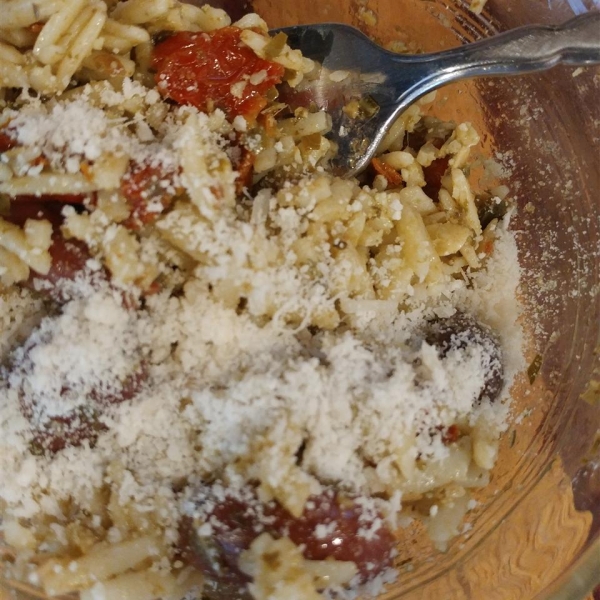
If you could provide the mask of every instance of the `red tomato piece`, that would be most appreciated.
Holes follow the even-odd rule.
[[[494,249],[494,239],[490,239],[483,242],[482,243],[478,249],[479,252],[482,252],[489,256],[493,251]]]
[[[131,229],[138,229],[155,221],[164,209],[170,205],[175,195],[172,186],[173,174],[156,166],[131,163],[130,168],[123,178],[121,185],[121,192],[127,201],[131,209],[131,214],[124,224]]]
[[[223,109],[230,119],[240,115],[253,122],[259,113],[267,105],[266,92],[281,81],[285,70],[281,65],[258,57],[255,52],[241,41],[241,29],[234,27],[226,27],[209,33],[177,32],[155,47],[152,64],[156,71],[156,81],[161,94],[181,104],[191,105],[205,112],[210,112],[214,107]]]
[[[402,178],[401,174],[388,164],[377,158],[373,158],[371,163],[375,171],[379,174],[383,175],[386,179],[388,183],[391,187],[399,187],[402,183]]]
[[[77,275],[85,269],[87,261],[92,258],[88,248],[84,242],[74,239],[68,240],[64,238],[60,229],[63,219],[61,212],[64,205],[55,201],[43,202],[36,202],[31,201],[23,202],[10,202],[10,214],[1,216],[10,222],[21,226],[29,219],[44,219],[49,221],[53,227],[52,244],[49,249],[52,260],[50,270],[45,276],[31,271],[28,281],[22,282],[24,286],[45,293],[52,299],[61,303],[69,300],[68,293],[61,284],[66,281],[73,281]],[[118,290],[122,295],[125,307],[135,309],[138,305],[138,298],[128,293]],[[104,268],[94,273],[94,280],[99,283],[108,279],[109,275]],[[146,295],[160,291],[158,284],[154,283],[145,293]]]
[[[45,23],[41,22],[38,22],[31,24],[27,29],[32,33],[38,34],[42,29]]]
[[[455,442],[460,438],[461,434],[459,427],[455,424],[448,426],[444,431],[442,435],[442,440],[444,444],[448,445]]]
[[[249,187],[252,183],[252,179],[254,171],[255,154],[243,146],[241,149],[241,157],[239,161],[235,166],[235,168],[238,173],[235,183],[236,192],[239,196],[243,193],[244,189]]]

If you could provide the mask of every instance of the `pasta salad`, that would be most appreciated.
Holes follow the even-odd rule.
[[[512,207],[506,186],[480,190],[470,173],[479,163],[479,134],[470,123],[450,123],[435,118],[434,96],[428,96],[401,115],[360,179],[335,177],[327,167],[337,148],[328,138],[332,118],[311,106],[292,109],[279,93],[288,86],[302,90],[322,68],[288,45],[284,34],[272,36],[261,17],[250,13],[234,23],[223,10],[166,0],[10,0],[4,3],[0,34],[0,504],[3,575],[16,587],[41,589],[47,596],[77,593],[82,600],[225,599],[312,599],[375,596],[396,578],[397,535],[409,518],[421,520],[437,548],[445,549],[472,503],[469,490],[487,485],[508,416],[510,384],[522,366],[516,245],[508,226]]]

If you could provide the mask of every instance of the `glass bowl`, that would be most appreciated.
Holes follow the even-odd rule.
[[[528,337],[527,360],[535,365],[517,381],[514,391],[513,423],[501,442],[500,457],[488,488],[476,494],[477,506],[470,514],[462,533],[443,554],[433,549],[424,531],[413,525],[399,545],[399,577],[380,600],[411,600],[421,598],[508,600],[558,599],[583,600],[600,581],[600,102],[600,69],[559,67],[548,72],[512,79],[484,79],[451,85],[439,91],[434,111],[441,118],[473,122],[482,135],[484,151],[493,155],[510,173],[508,184],[520,207],[511,227],[516,231],[523,269],[522,294],[524,309],[523,325]],[[579,13],[600,8],[597,0],[489,0],[481,16],[473,14],[462,0],[256,0],[252,5],[244,0],[211,1],[237,15],[254,9],[273,27],[334,20],[356,26],[382,45],[414,52],[437,51],[480,39],[528,23],[559,23]],[[0,600],[31,598],[0,586]]]
[[[500,456],[489,487],[477,496],[478,504],[463,532],[444,554],[434,551],[422,530],[408,530],[400,549],[398,582],[382,597],[388,600],[427,598],[522,600],[537,598],[583,599],[600,580],[600,303],[599,296],[600,216],[600,69],[558,67],[548,72],[514,79],[484,79],[451,85],[439,91],[434,111],[443,118],[472,121],[484,134],[483,144],[511,173],[508,184],[520,207],[514,222],[524,272],[521,292],[525,311],[523,324],[528,336],[527,360],[542,363],[536,378],[534,367],[517,382],[514,391],[513,424],[502,440]],[[413,52],[442,50],[529,23],[555,24],[593,8],[592,2],[543,0],[490,0],[479,17],[468,10],[468,2],[436,0],[329,0],[325,2],[256,0],[253,6],[273,27],[321,21],[341,21],[356,26],[385,47],[402,46]]]

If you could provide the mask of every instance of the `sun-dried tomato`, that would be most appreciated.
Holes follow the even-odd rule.
[[[238,173],[235,183],[236,193],[239,195],[243,193],[244,189],[249,187],[252,184],[253,168],[255,160],[255,155],[251,151],[244,147],[241,147],[241,158],[235,166],[235,169]]]
[[[132,162],[121,183],[121,192],[125,198],[131,210],[129,218],[125,221],[124,225],[132,229],[139,229],[145,225],[153,223],[172,202],[176,194],[173,188],[173,173],[158,166],[141,164]]]
[[[284,67],[274,62],[263,59],[241,41],[242,30],[233,26],[219,29],[209,33],[179,32],[172,35],[154,49],[152,65],[156,70],[156,81],[161,94],[181,104],[192,105],[202,111],[209,112],[215,107],[224,110],[230,119],[240,114],[250,121],[254,121],[259,113],[267,104],[266,92],[281,81],[285,71]]]
[[[445,429],[442,435],[442,440],[444,444],[448,445],[457,441],[460,437],[460,431],[459,427],[454,423]]]
[[[387,181],[389,186],[394,187],[399,187],[402,183],[402,178],[401,174],[388,164],[377,158],[373,158],[371,162],[373,167],[376,172],[384,177]]]

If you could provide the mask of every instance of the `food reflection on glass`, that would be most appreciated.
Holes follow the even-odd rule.
[[[422,521],[440,551],[459,532],[464,515],[474,506],[469,490],[487,485],[501,434],[507,427],[511,383],[523,365],[516,293],[519,273],[515,241],[508,227],[513,206],[506,186],[472,174],[490,164],[477,149],[480,137],[471,124],[437,120],[433,94],[405,112],[391,129],[369,171],[356,180],[332,176],[327,167],[337,148],[327,139],[331,118],[309,106],[293,110],[278,98],[281,84],[300,89],[318,75],[319,66],[288,46],[284,35],[270,36],[265,22],[253,13],[232,24],[225,11],[164,0],[90,1],[14,0],[3,7],[0,52],[0,498],[6,574],[17,585],[37,587],[49,595],[78,592],[83,600],[182,598],[326,598],[378,593],[398,576],[394,566],[399,534],[411,519]]]

